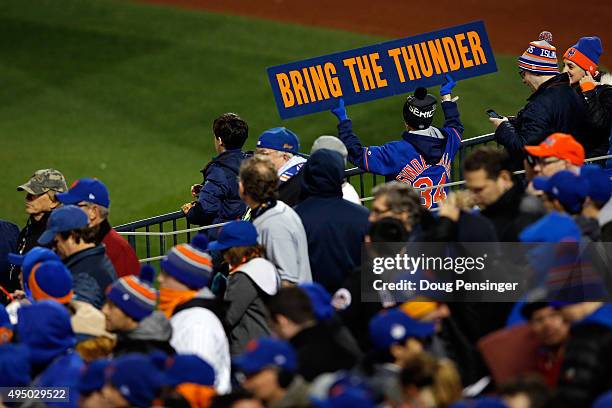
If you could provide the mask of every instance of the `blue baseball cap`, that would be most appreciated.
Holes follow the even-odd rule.
[[[191,383],[206,386],[214,386],[215,382],[215,372],[213,367],[207,362],[198,356],[190,354],[178,354],[167,358],[165,374],[167,378],[167,385],[176,386],[185,383]]]
[[[67,192],[58,194],[56,196],[59,201],[64,204],[77,204],[80,202],[91,202],[107,208],[110,206],[109,192],[106,186],[100,181],[96,179],[87,178],[83,178],[74,182]]]
[[[581,238],[581,233],[580,229],[573,219],[569,215],[556,212],[551,212],[536,222],[528,226],[520,233],[519,238],[521,242],[542,242],[546,243],[567,242],[579,242]]]
[[[56,234],[60,232],[68,231],[87,227],[89,223],[88,215],[82,209],[77,206],[71,205],[67,205],[53,210],[47,222],[47,228],[40,237],[38,241],[39,245],[47,245],[52,242]]]
[[[297,358],[293,349],[289,343],[283,340],[271,338],[261,338],[248,342],[244,353],[233,359],[233,363],[236,368],[246,374],[254,374],[268,367],[277,367],[294,373],[297,368]]]
[[[247,221],[233,221],[221,227],[216,241],[209,242],[208,249],[212,251],[217,251],[224,250],[235,247],[248,246],[252,246],[257,244],[257,240],[258,234],[253,224]]]
[[[105,383],[105,370],[110,364],[112,360],[104,359],[98,359],[92,361],[82,369],[78,380],[77,387],[78,391],[83,394],[88,394],[102,389]]]
[[[533,187],[537,190],[543,191],[560,202],[567,211],[574,214],[580,212],[585,199],[588,196],[589,186],[585,179],[580,177],[569,171],[564,170],[559,172],[548,178],[544,177],[537,177],[533,179]]]
[[[423,322],[413,319],[403,312],[397,309],[380,311],[369,323],[369,332],[371,340],[375,347],[381,350],[388,349],[391,345],[405,342],[405,340],[411,337],[418,338],[424,338],[432,336],[435,331],[435,327],[433,323],[429,322]]]
[[[299,153],[300,145],[297,135],[290,130],[284,127],[276,127],[265,131],[262,133],[257,142],[257,148],[264,148],[297,154]]]
[[[114,359],[105,371],[106,381],[116,388],[123,397],[134,406],[141,407],[150,407],[162,386],[167,383],[167,379],[163,372],[155,365],[150,357],[146,355],[137,353],[130,353]]]
[[[600,166],[592,164],[586,164],[580,170],[580,177],[586,181],[588,185],[588,191],[587,195],[591,200],[606,203],[612,195],[612,185],[611,180],[607,173]]]

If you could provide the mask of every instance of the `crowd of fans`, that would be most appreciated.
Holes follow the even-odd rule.
[[[545,296],[525,298],[514,303],[444,302],[436,298],[416,297],[400,302],[382,295],[376,302],[362,302],[362,243],[455,242],[570,242],[584,244],[612,241],[612,186],[607,165],[585,164],[585,158],[608,154],[612,129],[612,87],[609,75],[597,71],[602,45],[597,37],[583,37],[563,55],[564,73],[560,73],[550,33],[542,33],[518,60],[522,81],[534,91],[516,117],[492,118],[496,139],[504,148],[489,146],[474,148],[461,164],[467,190],[452,192],[440,185],[451,179],[451,163],[459,148],[463,130],[456,98],[450,94],[457,83],[448,75],[441,89],[444,127],[431,126],[438,100],[421,88],[407,99],[403,111],[405,130],[400,140],[381,146],[364,147],[354,132],[342,100],[332,112],[338,119],[338,137],[322,136],[316,140],[308,157],[301,156],[299,138],[287,128],[270,128],[259,137],[254,155],[241,150],[248,137],[248,124],[235,113],[222,114],[212,125],[217,156],[202,170],[203,182],[190,187],[193,200],[181,207],[189,222],[200,225],[223,224],[171,248],[156,269],[149,265],[140,267],[134,250],[109,224],[110,196],[101,180],[81,178],[68,187],[63,175],[55,169],[38,170],[18,190],[26,192],[27,223],[23,229],[0,220],[0,387],[68,387],[70,399],[63,402],[0,402],[7,406],[300,408],[305,407],[601,407],[612,407],[612,306],[606,302],[608,277],[595,298],[553,301]],[[363,169],[386,177],[388,182],[374,188],[370,211],[362,205],[354,188],[343,178],[347,160]],[[536,266],[563,269],[550,252]],[[606,250],[598,257],[604,271],[612,271],[612,257]]]

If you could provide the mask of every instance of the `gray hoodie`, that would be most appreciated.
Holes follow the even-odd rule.
[[[268,313],[264,302],[265,298],[276,294],[280,286],[280,280],[275,266],[264,258],[255,258],[242,265],[234,272],[230,274],[226,291],[224,297],[227,307],[224,323],[229,329],[230,355],[235,356],[241,354],[249,340],[270,335],[270,330],[267,323],[268,319]]]

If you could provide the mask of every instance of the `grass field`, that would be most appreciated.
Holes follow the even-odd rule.
[[[111,190],[112,223],[118,224],[174,210],[190,199],[189,186],[202,180],[198,170],[214,155],[210,128],[213,118],[226,111],[239,112],[249,123],[252,132],[246,147],[252,149],[259,134],[266,128],[282,125],[291,128],[301,137],[303,151],[308,151],[313,140],[321,134],[335,134],[335,118],[327,112],[285,121],[279,119],[264,69],[269,66],[371,44],[386,39],[356,34],[231,16],[106,0],[24,0],[0,3],[0,161],[4,170],[0,182],[0,218],[24,224],[23,193],[16,193],[15,187],[28,179],[35,169],[50,167],[61,169],[70,182],[79,177],[96,177],[104,181]],[[529,91],[520,84],[512,56],[496,55],[500,72],[461,82],[456,89],[468,137],[492,131],[483,110],[494,107],[500,113],[515,113],[523,103]],[[400,96],[347,108],[357,132],[369,144],[379,144],[397,137],[402,129],[401,110],[404,98]]]

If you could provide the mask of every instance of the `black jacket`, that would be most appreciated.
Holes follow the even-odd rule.
[[[105,253],[105,249],[103,245],[96,246],[80,251],[64,259],[63,262],[70,271],[73,279],[73,288],[76,300],[80,300],[91,304],[100,310],[105,300],[105,290],[116,278],[115,270],[110,260]]]
[[[7,257],[9,253],[13,253],[16,251],[19,232],[19,228],[14,224],[0,219],[0,286],[1,286],[10,293],[19,288],[18,268],[8,263]],[[7,304],[9,300],[4,293],[0,290],[0,304]]]
[[[247,155],[239,149],[226,151],[215,157],[200,171],[203,175],[203,183],[196,203],[187,214],[187,219],[190,223],[200,225],[210,225],[239,219],[245,213],[246,207],[239,195],[237,178],[239,173],[240,165]],[[210,238],[216,237],[216,231],[211,230]]]
[[[278,199],[286,204],[291,207],[294,207],[302,201],[301,197],[302,193],[302,183],[304,172],[302,168],[298,173],[293,176],[288,180],[284,182],[279,186],[278,193],[279,196]]]
[[[350,273],[361,261],[361,245],[367,232],[369,212],[366,208],[343,199],[342,188],[344,177],[344,161],[339,153],[324,149],[315,152],[309,159],[301,171],[305,173],[302,182],[302,192],[307,198],[294,209],[300,217],[307,235],[309,257],[313,280],[323,286],[332,294],[339,288]]]
[[[521,231],[527,226],[538,220],[544,213],[539,211],[533,212],[527,212],[525,209],[529,200],[537,200],[537,198],[526,195],[523,185],[519,180],[514,180],[514,186],[503,194],[498,200],[481,211],[481,214],[492,222],[497,232],[500,242],[519,242],[518,237]]]
[[[522,168],[522,160],[525,156],[523,149],[525,145],[537,145],[552,133],[559,132],[571,134],[579,141],[583,141],[584,102],[569,84],[569,78],[566,72],[553,77],[544,83],[528,98],[528,102],[512,121],[505,121],[496,129],[495,136],[497,141],[507,149],[517,168]]]
[[[324,323],[319,323],[314,326],[305,329],[301,331],[289,340],[297,355],[298,369],[298,373],[310,382],[320,374],[334,372],[340,370],[348,370],[357,364],[357,358],[344,345],[337,341],[337,338],[332,331],[331,326]]]
[[[577,90],[584,100],[586,108],[585,123],[585,132],[586,136],[583,141],[587,158],[606,155],[609,150],[612,133],[612,74],[607,73],[601,76],[600,80],[601,84],[590,90],[582,92],[579,87]],[[608,163],[612,164],[612,160],[608,159]]]
[[[572,327],[559,378],[557,393],[549,407],[590,407],[595,398],[606,391],[612,389],[612,305],[606,304],[584,320]]]

